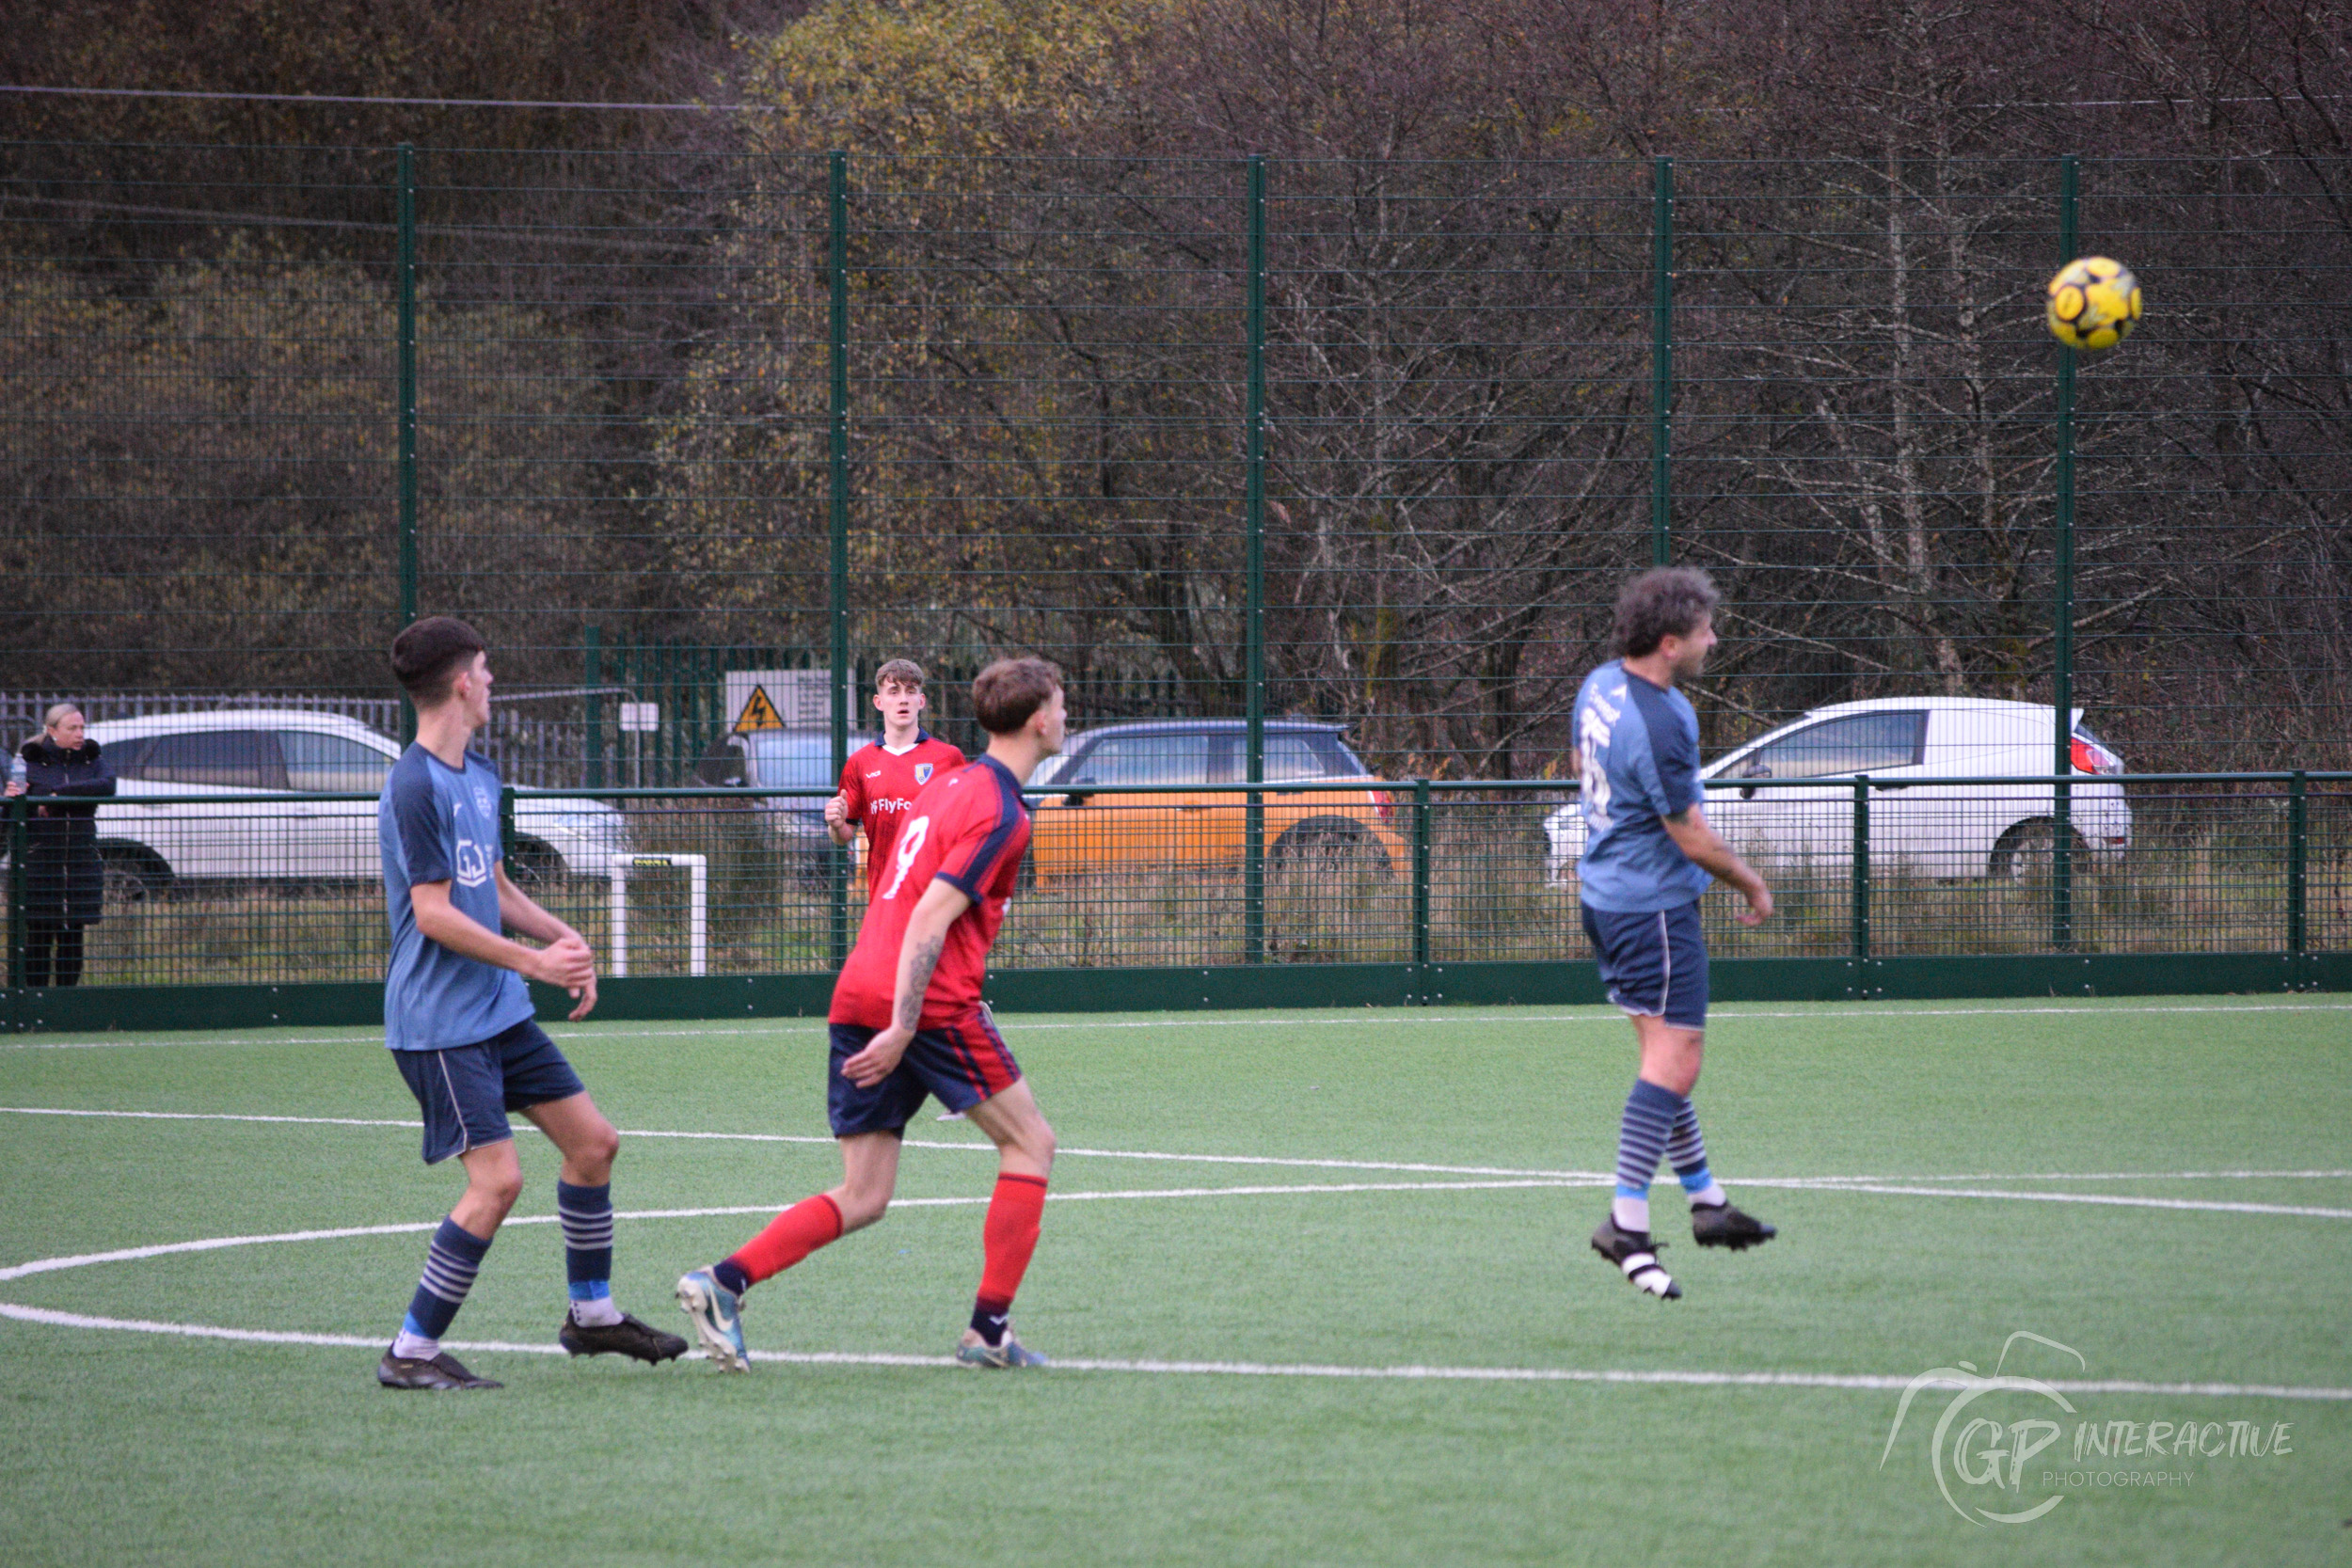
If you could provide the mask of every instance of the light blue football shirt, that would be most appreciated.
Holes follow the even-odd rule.
[[[1581,901],[1597,911],[1644,913],[1675,909],[1700,896],[1713,878],[1681,851],[1661,821],[1703,800],[1696,717],[1688,700],[1674,689],[1661,689],[1613,661],[1592,672],[1581,687],[1575,708],[1575,731],[1581,768],[1581,802],[1588,832],[1579,864]]]
[[[386,1043],[396,1051],[439,1050],[483,1042],[532,1017],[533,1007],[520,974],[451,951],[423,935],[415,921],[411,889],[415,884],[449,881],[453,907],[494,933],[502,930],[496,867],[502,854],[500,832],[500,777],[488,759],[469,750],[463,770],[453,769],[421,744],[411,744],[392,768],[379,799],[378,826],[391,938],[385,998]]]

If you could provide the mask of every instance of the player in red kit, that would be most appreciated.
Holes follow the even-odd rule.
[[[715,1364],[723,1370],[750,1370],[739,1314],[743,1293],[844,1235],[881,1220],[893,1195],[904,1127],[930,1095],[967,1116],[998,1148],[1001,1166],[984,1223],[984,1265],[972,1318],[956,1352],[961,1364],[998,1368],[1043,1365],[1010,1331],[1009,1307],[1036,1245],[1055,1148],[1054,1134],[981,1001],[987,954],[1002,924],[1031,831],[1020,786],[1064,742],[1065,706],[1058,670],[1041,659],[1023,658],[992,663],[973,683],[974,707],[991,743],[980,760],[932,778],[898,831],[857,942],[836,983],[830,1013],[829,1116],[845,1162],[842,1183],[787,1209],[733,1256],[680,1278],[676,1295]]]
[[[959,748],[919,728],[919,719],[926,706],[926,672],[913,660],[896,657],[880,667],[873,704],[883,720],[883,740],[862,747],[847,759],[836,796],[826,802],[824,816],[834,842],[849,846],[862,824],[867,839],[868,900],[878,890],[899,828],[918,793],[936,776],[963,766],[967,759]]]

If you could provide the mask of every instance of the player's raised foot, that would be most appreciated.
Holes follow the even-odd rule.
[[[1008,1323],[1000,1342],[990,1345],[977,1330],[968,1327],[962,1334],[956,1354],[956,1360],[960,1365],[993,1369],[1041,1367],[1048,1365],[1048,1358],[1021,1345]]]
[[[1593,1250],[1618,1267],[1631,1284],[1645,1292],[1664,1300],[1680,1299],[1682,1293],[1678,1285],[1658,1264],[1656,1254],[1663,1244],[1654,1243],[1648,1234],[1626,1230],[1618,1227],[1613,1214],[1603,1220],[1591,1238]]]
[[[1726,1202],[1719,1205],[1693,1205],[1691,1211],[1693,1239],[1700,1246],[1724,1247],[1739,1250],[1760,1244],[1776,1235],[1776,1227],[1756,1219]]]
[[[694,1324],[695,1332],[715,1368],[723,1371],[748,1372],[752,1368],[740,1323],[740,1298],[718,1280],[709,1269],[698,1269],[681,1276],[676,1287],[676,1300]]]
[[[497,1389],[503,1386],[499,1381],[475,1376],[445,1350],[429,1358],[395,1356],[389,1348],[376,1370],[379,1385],[388,1388],[443,1391]]]
[[[559,1333],[559,1342],[572,1356],[618,1354],[651,1365],[684,1355],[689,1346],[681,1337],[659,1331],[629,1314],[623,1314],[617,1323],[591,1325],[579,1323],[567,1313]]]

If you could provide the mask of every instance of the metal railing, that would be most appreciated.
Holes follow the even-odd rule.
[[[1708,784],[1709,819],[1767,875],[1779,907],[1774,921],[1743,927],[1728,896],[1707,900],[1709,940],[1719,958],[1970,957],[1995,954],[2291,954],[2352,951],[2352,773],[2276,773],[1713,780]],[[1572,781],[1352,781],[1263,785],[1129,785],[1033,793],[1032,846],[992,967],[1006,970],[1583,960],[1574,864],[1582,832]],[[855,852],[832,846],[818,816],[828,791],[686,788],[553,792],[507,787],[501,804],[513,876],[608,955],[625,929],[629,975],[821,974],[838,965],[864,912]],[[87,987],[379,980],[388,945],[373,795],[186,794],[121,796],[100,805],[96,832],[106,877],[102,918],[86,932]],[[36,980],[27,941],[58,917],[60,882],[40,822],[21,800],[8,813],[7,982],[15,989]]]

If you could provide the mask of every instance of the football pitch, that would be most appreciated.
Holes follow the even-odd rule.
[[[2352,1548],[2352,1000],[2312,997],[1719,1006],[1697,1099],[1716,1172],[1780,1237],[1742,1255],[1694,1248],[1670,1173],[1653,1196],[1682,1302],[1649,1300],[1590,1253],[1634,1055],[1625,1022],[1601,1008],[1004,1018],[1003,1025],[1062,1142],[1043,1232],[1014,1321],[1052,1369],[982,1373],[946,1363],[971,1305],[993,1159],[967,1123],[914,1123],[895,1210],[748,1298],[754,1374],[565,1359],[553,1344],[564,1295],[551,1149],[519,1130],[527,1187],[449,1341],[502,1392],[437,1396],[381,1391],[373,1373],[459,1177],[419,1164],[415,1108],[376,1037],[337,1031],[0,1039],[0,1557],[9,1563],[1190,1563],[2346,1562]],[[798,1022],[549,1025],[622,1130],[615,1297],[675,1332],[674,1277],[730,1251],[778,1208],[839,1179],[822,1112],[823,1025]]]

